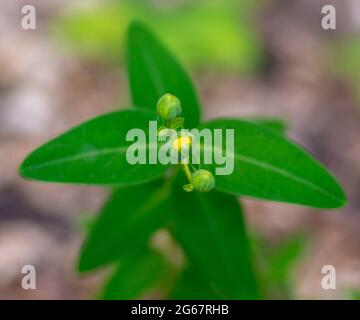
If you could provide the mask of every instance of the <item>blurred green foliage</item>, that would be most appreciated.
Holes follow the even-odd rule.
[[[355,37],[351,37],[334,42],[327,51],[330,53],[330,58],[328,62],[328,67],[334,72],[338,75],[342,76],[349,80],[356,96],[357,101],[360,102],[360,43],[359,39]]]
[[[214,300],[220,299],[221,297],[212,286],[210,282],[206,278],[201,271],[194,266],[190,265],[185,268],[178,278],[172,291],[170,294],[170,299],[186,300],[184,299],[193,300],[199,300],[203,299]]]
[[[164,279],[167,280],[166,274],[168,273],[169,265],[161,254],[152,249],[144,248],[144,250],[139,252],[135,252],[121,262],[107,282],[104,290],[100,297],[109,300],[115,300],[134,299],[144,296],[147,292],[152,292],[159,282],[164,282]]]
[[[307,236],[300,234],[291,236],[278,243],[274,243],[257,236],[253,236],[252,243],[255,255],[258,274],[260,285],[265,297],[275,299],[294,299],[292,278],[295,264],[304,256],[308,241]]]
[[[67,46],[71,47],[84,56],[101,59],[114,63],[122,62],[127,27],[134,19],[139,20],[151,25],[172,51],[183,58],[184,62],[190,66],[203,68],[208,67],[246,72],[252,72],[261,66],[262,54],[260,39],[255,27],[255,10],[262,1],[238,0],[229,0],[219,1],[213,0],[181,1],[171,6],[164,1],[160,2],[145,0],[140,1],[128,0],[118,1],[108,0],[95,7],[79,8],[60,16],[56,21],[54,27],[55,36]]]
[[[360,300],[360,290],[356,289],[354,291],[353,289],[350,293],[348,298],[352,300]]]

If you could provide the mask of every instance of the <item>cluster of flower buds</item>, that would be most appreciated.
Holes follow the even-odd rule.
[[[168,93],[160,98],[157,104],[157,112],[164,123],[158,129],[159,135],[164,134],[165,131],[169,129],[177,130],[183,127],[184,118],[178,116],[180,116],[182,109],[180,100],[175,96]],[[183,189],[188,192],[195,190],[201,192],[208,192],[214,188],[215,184],[215,179],[213,175],[210,171],[202,169],[196,170],[192,173],[191,172],[188,163],[188,159],[182,159],[182,166],[189,181],[189,184],[184,185]],[[172,141],[172,146],[180,155],[184,149],[189,150],[192,144],[192,139],[191,135],[187,135],[181,134],[180,136]]]

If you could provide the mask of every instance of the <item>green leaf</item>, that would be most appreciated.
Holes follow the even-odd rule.
[[[246,232],[240,205],[235,197],[217,192],[205,193],[194,192],[189,194],[181,190],[180,186],[175,186],[173,194],[174,204],[174,216],[171,228],[176,238],[181,244],[191,263],[197,267],[210,282],[212,287],[220,297],[231,299],[251,299],[259,297],[250,254],[249,242]]]
[[[283,121],[279,119],[265,118],[256,118],[254,119],[246,119],[246,121],[259,125],[268,129],[269,130],[273,131],[273,132],[281,135],[285,135],[288,128],[286,123]]]
[[[162,278],[168,267],[163,257],[158,252],[147,250],[145,251],[137,252],[120,264],[105,286],[102,296],[103,299],[112,300],[118,300],[139,299],[145,293],[152,289]]]
[[[153,232],[162,227],[167,223],[169,210],[167,200],[169,191],[165,184],[161,180],[142,185],[121,188],[116,191],[104,207],[94,224],[81,250],[79,265],[79,271],[84,272],[101,266],[107,263],[112,262],[128,255],[142,247],[147,243],[149,237]]]
[[[285,138],[266,129],[261,126],[245,121],[233,119],[217,119],[202,125],[202,127],[212,129],[222,129],[223,146],[217,146],[213,148],[212,143],[207,142],[203,145],[204,150],[213,149],[214,153],[225,154],[225,129],[234,129],[234,151],[229,150],[227,161],[234,160],[234,171],[228,175],[217,175],[215,171],[216,164],[203,165],[204,168],[210,170],[216,175],[216,189],[229,193],[263,199],[290,203],[320,208],[335,208],[343,206],[346,201],[345,195],[337,182],[323,166],[302,149]]]
[[[213,300],[222,299],[221,295],[218,295],[217,293],[206,278],[204,278],[203,273],[199,270],[198,270],[193,266],[188,266],[181,274],[176,283],[170,295],[171,299],[182,300],[200,300],[204,299],[209,300]]]
[[[193,86],[190,79],[179,63],[175,59],[169,51],[149,32],[145,26],[139,23],[132,23],[129,29],[128,40],[128,67],[130,87],[133,104],[138,107],[147,108],[151,110],[155,110],[158,99],[165,93],[170,93],[176,96],[181,100],[182,106],[182,116],[186,119],[185,126],[191,128],[197,126],[200,120],[200,106]]]
[[[38,148],[26,158],[20,168],[20,174],[24,177],[37,180],[68,183],[103,184],[113,184],[126,185],[140,183],[152,180],[163,174],[167,167],[159,164],[155,165],[130,165],[126,158],[127,147],[133,143],[126,140],[127,132],[133,128],[138,128],[148,132],[149,120],[154,120],[154,114],[141,110],[128,110],[110,113],[97,117],[74,128]],[[148,148],[149,144],[143,147]]]

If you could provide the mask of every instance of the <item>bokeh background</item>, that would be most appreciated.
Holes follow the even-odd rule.
[[[83,299],[94,298],[107,274],[105,270],[80,278],[75,271],[77,255],[85,234],[86,225],[98,211],[106,197],[106,189],[93,187],[27,182],[18,176],[17,168],[26,154],[50,138],[79,123],[104,112],[129,106],[129,98],[124,61],[124,39],[127,26],[135,18],[145,21],[181,60],[195,81],[207,119],[219,116],[255,117],[264,116],[280,118],[287,122],[289,136],[305,147],[330,169],[345,188],[349,201],[347,207],[329,212],[295,206],[243,199],[255,253],[262,276],[274,298],[308,299],[356,299],[360,295],[360,2],[356,0],[196,0],[110,0],[106,1],[34,0],[29,1],[5,0],[0,3],[0,299]],[[326,31],[321,28],[321,7],[327,4],[335,5],[337,13],[337,29]],[[33,4],[37,11],[37,30],[21,29],[21,7],[25,4]],[[37,290],[21,289],[21,266],[33,264],[37,271]],[[331,264],[336,268],[337,290],[324,290],[321,286],[321,267]],[[167,246],[168,235],[159,233],[156,240]],[[161,298],[161,291],[144,296],[148,298]],[[179,254],[176,248],[168,254]]]

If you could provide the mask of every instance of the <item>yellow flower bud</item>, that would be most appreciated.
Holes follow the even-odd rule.
[[[177,138],[172,141],[172,147],[177,151],[180,153],[182,149],[183,150],[189,150],[191,146],[192,142],[191,136],[182,136],[178,138]]]

